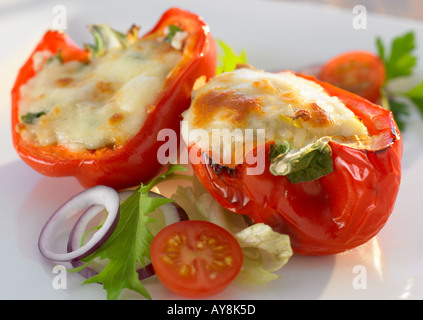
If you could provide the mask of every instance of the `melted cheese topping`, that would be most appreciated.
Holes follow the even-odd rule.
[[[204,129],[210,137],[209,142],[194,135],[183,136],[187,144],[198,143],[204,151],[209,145],[213,151],[218,147],[215,142],[220,139],[211,140],[213,132],[238,131],[243,137],[237,139],[237,134],[232,134],[232,142],[241,141],[245,144],[254,145],[245,134],[246,129],[256,130],[265,129],[265,140],[278,142],[285,141],[289,143],[294,151],[314,142],[323,137],[327,137],[343,144],[351,144],[357,147],[364,146],[369,139],[367,129],[359,119],[338,98],[329,96],[320,85],[312,81],[296,76],[293,72],[271,73],[249,68],[243,68],[230,72],[224,73],[212,79],[206,84],[194,91],[191,106],[184,114],[185,132],[190,132],[194,129]]]
[[[61,145],[74,150],[95,149],[107,147],[115,147],[123,144],[139,132],[162,89],[166,78],[182,58],[182,52],[173,48],[170,44],[158,39],[140,39],[125,49],[110,49],[105,55],[93,58],[89,64],[75,61],[62,63],[57,59],[46,60],[46,52],[40,52],[41,59],[45,62],[43,68],[21,88],[21,101],[19,107],[20,116],[31,114],[42,114],[33,124],[19,123],[17,128],[24,139],[43,146],[52,145]],[[38,64],[40,59],[33,59]]]

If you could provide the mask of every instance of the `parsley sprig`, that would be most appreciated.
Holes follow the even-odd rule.
[[[381,92],[382,96],[382,105],[391,110],[400,130],[406,129],[406,121],[410,114],[410,103],[411,101],[423,117],[423,81],[413,88],[407,91],[396,91],[392,90],[392,85],[395,80],[406,77],[412,76],[417,65],[417,57],[415,51],[416,48],[414,32],[410,31],[393,39],[391,43],[390,51],[388,52],[381,38],[377,37],[376,44],[379,56],[384,63],[386,70],[386,80]]]

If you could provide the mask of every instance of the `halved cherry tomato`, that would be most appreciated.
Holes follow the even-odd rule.
[[[150,249],[151,260],[156,274],[162,283],[171,291],[182,296],[195,298],[213,295],[222,291],[229,285],[239,272],[242,266],[243,258],[241,247],[233,235],[221,227],[210,222],[194,220],[176,222],[164,228],[153,239]]]
[[[317,76],[319,79],[356,94],[372,102],[377,102],[380,97],[380,90],[385,81],[386,73],[384,65],[380,58],[370,52],[362,51],[352,51],[338,55],[324,64]]]

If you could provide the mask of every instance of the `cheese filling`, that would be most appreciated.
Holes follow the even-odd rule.
[[[116,147],[124,144],[139,132],[158,97],[168,76],[182,58],[182,52],[161,39],[138,39],[127,47],[110,49],[103,55],[93,57],[89,63],[74,61],[63,63],[58,59],[46,59],[46,52],[39,52],[33,61],[38,65],[43,60],[43,68],[21,88],[21,97],[18,114],[23,121],[16,128],[25,140],[42,146],[59,145],[77,151]]]
[[[243,162],[243,158],[256,144],[257,133],[254,137],[246,132],[252,130],[256,133],[265,132],[265,141],[272,141],[276,143],[288,143],[290,147],[290,153],[294,153],[311,145],[317,141],[327,141],[331,140],[358,148],[364,148],[369,143],[370,137],[364,124],[336,97],[329,96],[319,84],[295,75],[291,72],[271,73],[249,68],[243,68],[230,72],[222,73],[194,91],[190,108],[184,114],[185,132],[192,132],[200,128],[207,133],[209,139],[199,139],[197,135],[190,134],[183,137],[188,146],[196,142],[203,150],[208,150],[211,155],[218,147],[220,159],[212,158],[217,163],[221,163],[223,158],[228,159],[227,152],[232,152],[231,156],[232,162],[238,164]],[[224,137],[218,138],[219,132],[223,134],[231,131],[232,148],[226,148],[219,145],[219,141],[224,141]],[[235,145],[243,143],[243,148],[237,148],[242,152],[232,153],[237,149]]]

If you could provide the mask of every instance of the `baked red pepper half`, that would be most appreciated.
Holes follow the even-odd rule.
[[[148,106],[148,113],[139,132],[122,144],[89,149],[75,150],[59,144],[43,145],[24,138],[19,127],[23,125],[19,109],[23,97],[21,88],[39,73],[36,60],[42,52],[47,52],[50,58],[57,57],[64,63],[79,61],[89,64],[92,54],[102,54],[101,50],[108,44],[102,42],[100,47],[96,40],[97,48],[89,47],[79,48],[66,33],[55,31],[48,31],[20,70],[12,91],[12,134],[14,147],[21,158],[31,167],[42,174],[54,177],[75,176],[82,186],[106,185],[118,189],[134,186],[155,176],[163,166],[157,159],[157,150],[163,142],[157,141],[157,133],[164,128],[169,128],[178,133],[182,111],[189,107],[191,91],[195,81],[199,76],[212,77],[216,72],[216,47],[207,25],[203,19],[195,14],[178,8],[172,8],[164,13],[152,30],[143,35],[140,39],[155,39],[166,41],[179,30],[183,36],[176,45],[182,53],[182,57],[166,78],[163,86],[153,103]],[[127,35],[118,33],[110,29],[105,30],[115,38],[117,42],[137,37],[137,28],[132,27]],[[43,112],[30,114],[30,121],[42,119]],[[68,78],[61,79],[61,86],[67,85]],[[119,121],[118,115],[110,120]],[[102,36],[100,29],[96,36]],[[103,92],[109,89],[102,87]]]
[[[244,163],[231,167],[225,167],[213,162],[207,153],[194,143],[190,147],[190,152],[206,160],[192,164],[195,173],[201,183],[220,204],[230,211],[246,215],[255,223],[264,222],[280,233],[289,234],[294,253],[306,255],[324,255],[340,253],[363,244],[376,235],[386,223],[393,210],[400,184],[401,172],[402,142],[399,131],[390,111],[376,105],[361,97],[329,84],[317,80],[312,76],[299,76],[320,84],[330,96],[337,97],[360,119],[374,139],[371,148],[360,149],[330,141],[329,143],[332,153],[333,171],[314,180],[293,183],[285,176],[275,175],[270,172],[270,154],[275,142],[269,141],[264,145],[258,146],[255,152],[259,152],[258,148],[265,148],[265,169],[261,175],[247,174],[247,169],[256,165]]]

